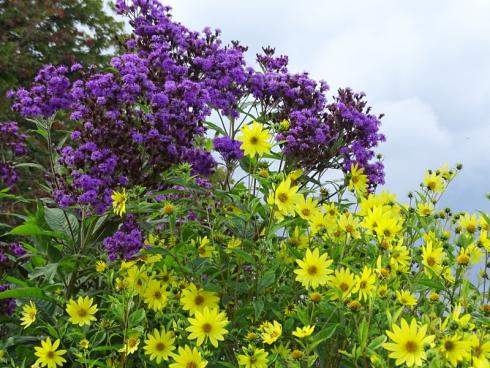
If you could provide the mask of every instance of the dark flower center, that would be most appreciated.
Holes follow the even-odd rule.
[[[78,315],[81,317],[83,317],[87,316],[87,312],[84,308],[80,308],[78,312]]]
[[[279,201],[285,203],[283,202],[287,202],[288,198],[288,195],[285,193],[280,193],[278,196]]]
[[[308,267],[307,272],[310,275],[316,275],[318,272],[318,268],[314,265],[312,265]]]
[[[162,351],[164,350],[166,346],[165,345],[163,342],[158,342],[155,347],[156,350],[161,352]]]
[[[194,303],[197,305],[202,305],[204,302],[204,297],[201,295],[197,295],[194,300]]]
[[[205,323],[202,327],[203,332],[205,333],[209,333],[212,329],[212,325],[208,323]]]
[[[413,341],[410,340],[406,342],[405,347],[407,352],[412,353],[416,352],[417,350],[417,343]]]

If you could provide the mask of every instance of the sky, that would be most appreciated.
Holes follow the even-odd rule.
[[[401,201],[405,201],[407,192],[418,188],[426,169],[436,169],[444,163],[454,166],[458,162],[464,165],[463,170],[448,189],[442,203],[456,210],[481,210],[489,212],[490,202],[484,197],[490,190],[490,161],[489,157],[490,125],[490,0],[414,0],[410,1],[392,0],[349,1],[317,0],[246,0],[171,0],[164,3],[173,6],[174,19],[194,30],[201,30],[206,26],[222,29],[224,41],[239,40],[249,48],[248,55],[250,63],[263,46],[275,46],[277,54],[288,54],[291,72],[309,72],[313,78],[326,80],[334,92],[340,87],[348,87],[367,93],[367,99],[376,114],[385,113],[381,130],[387,136],[387,142],[381,144],[378,150],[384,157],[386,176],[385,189],[395,192]]]

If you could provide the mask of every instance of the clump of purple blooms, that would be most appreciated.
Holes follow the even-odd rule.
[[[161,173],[176,163],[189,162],[194,175],[207,176],[212,173],[216,164],[210,153],[197,144],[205,135],[204,121],[215,111],[231,119],[240,117],[240,103],[251,100],[262,109],[264,119],[274,124],[288,119],[290,127],[277,133],[276,139],[281,142],[288,167],[320,172],[333,167],[347,172],[353,162],[363,166],[372,186],[384,182],[383,164],[375,159],[374,147],[385,138],[379,131],[379,118],[371,114],[363,95],[347,89],[341,89],[331,103],[327,102],[327,82],[312,80],[307,73],[294,74],[288,71],[288,57],[274,55],[273,48],[266,48],[256,57],[261,69],[256,70],[246,64],[244,54],[247,49],[236,42],[223,46],[219,30],[205,29],[201,32],[194,32],[171,19],[170,8],[162,5],[156,0],[117,0],[117,11],[129,17],[134,36],[127,42],[125,53],[113,58],[111,71],[101,71],[94,67],[85,68],[78,64],[71,66],[46,66],[39,73],[30,89],[20,89],[9,94],[14,100],[13,109],[30,118],[48,118],[63,110],[74,123],[70,143],[61,150],[59,162],[64,170],[54,197],[61,206],[90,205],[96,213],[101,213],[111,206],[111,192],[121,186],[143,185],[151,190],[161,188]],[[214,148],[226,162],[244,157],[238,142],[227,136],[214,138]]]
[[[0,186],[11,186],[18,181],[18,175],[13,163],[13,160],[17,157],[25,155],[28,151],[26,143],[26,135],[20,132],[19,128],[16,122],[5,122],[0,124],[0,152],[2,152],[2,156],[0,159]]]
[[[108,254],[108,258],[110,261],[114,261],[118,259],[127,260],[133,259],[144,245],[142,233],[133,214],[128,214],[124,219],[122,224],[118,230],[111,236],[104,238],[103,244]]]
[[[6,299],[0,299],[0,315],[4,315],[11,316],[15,312],[16,306],[16,302],[14,298],[8,298]],[[6,284],[1,284],[0,287],[0,292],[2,292],[10,289],[10,286]]]
[[[20,244],[15,242],[9,244],[7,243],[0,243],[0,273],[8,270],[14,268],[16,263],[20,261],[24,261],[26,259],[22,258],[27,254],[27,252],[24,247]]]

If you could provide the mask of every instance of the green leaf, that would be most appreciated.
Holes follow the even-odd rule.
[[[387,339],[385,335],[382,335],[375,338],[369,343],[368,348],[368,349],[373,350],[377,350],[386,340]]]
[[[0,300],[4,299],[13,298],[19,299],[20,298],[28,298],[41,299],[46,300],[51,302],[55,302],[54,299],[46,295],[43,290],[37,287],[27,287],[23,288],[17,288],[4,291],[0,293]]]
[[[366,347],[368,335],[369,324],[366,318],[363,318],[363,319],[359,327],[359,338],[360,346],[363,351],[365,347]]]
[[[18,226],[13,229],[9,232],[10,235],[29,236],[45,236],[59,238],[63,235],[57,232],[45,230],[40,227],[36,224],[31,222],[26,223]]]
[[[64,234],[67,238],[76,241],[76,235],[78,232],[79,227],[79,223],[76,216],[63,210],[59,208],[45,208],[44,215],[45,220],[49,227],[53,230]],[[72,234],[75,238],[75,239],[72,239]]]
[[[129,326],[131,327],[140,325],[146,317],[145,310],[141,308],[133,312],[129,317]]]
[[[269,270],[262,276],[258,283],[258,291],[260,291],[272,285],[275,281],[275,274],[274,270]]]

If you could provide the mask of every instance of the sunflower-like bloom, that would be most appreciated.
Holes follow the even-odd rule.
[[[258,155],[259,157],[270,152],[271,145],[270,141],[272,137],[269,133],[269,130],[265,129],[263,125],[254,121],[251,125],[247,125],[243,127],[240,131],[240,133],[237,137],[238,142],[239,141],[243,143],[240,147],[244,152],[244,154],[252,158]]]
[[[33,323],[35,322],[37,314],[37,309],[35,304],[31,301],[30,300],[29,304],[24,305],[22,309],[21,316],[21,325],[24,326],[24,329],[28,327]]]
[[[114,213],[119,216],[123,216],[126,211],[126,209],[127,195],[125,190],[124,188],[122,192],[120,192],[114,191],[112,195],[111,194],[111,198],[113,201],[112,205],[113,207]]]
[[[308,249],[303,260],[297,259],[296,261],[299,266],[299,268],[293,271],[297,275],[295,279],[301,283],[302,283],[305,288],[311,288],[315,289],[319,286],[325,285],[328,281],[328,277],[333,271],[328,268],[333,262],[326,253],[320,255],[317,247],[312,251]]]
[[[364,168],[359,168],[357,163],[351,165],[350,172],[350,178],[348,186],[349,190],[354,191],[358,194],[363,196],[367,193],[368,177],[364,173]]]
[[[423,365],[426,358],[426,353],[424,349],[424,344],[430,344],[435,340],[433,335],[426,335],[428,325],[424,325],[419,328],[415,319],[413,319],[409,325],[405,319],[401,319],[401,326],[395,325],[392,326],[392,331],[386,331],[386,333],[392,342],[383,343],[383,347],[390,352],[388,357],[396,359],[396,365],[400,365],[405,364],[409,367],[415,366],[418,367]]]
[[[68,302],[65,309],[69,316],[70,316],[69,321],[74,324],[78,324],[79,326],[88,325],[93,321],[97,320],[95,316],[94,316],[98,309],[96,304],[93,304],[94,299],[87,296],[83,297],[80,296],[76,301],[72,299]]]
[[[149,308],[155,311],[161,311],[165,306],[167,302],[167,292],[165,286],[162,286],[158,280],[151,279],[148,283],[146,290],[144,294],[144,300],[146,304],[148,304]]]
[[[217,309],[209,309],[205,307],[202,312],[196,311],[194,318],[189,318],[189,322],[191,325],[185,330],[191,333],[188,338],[191,340],[193,339],[197,339],[197,345],[200,346],[208,339],[214,347],[218,347],[218,341],[224,341],[224,335],[229,332],[224,328],[229,322],[224,312],[221,312]]]
[[[239,367],[250,368],[267,368],[268,364],[267,363],[268,352],[263,349],[258,348],[250,349],[243,348],[244,354],[237,355]]]
[[[146,355],[149,355],[150,360],[155,360],[158,365],[162,360],[167,361],[171,355],[173,350],[175,350],[174,341],[175,340],[171,332],[167,332],[163,328],[161,332],[155,329],[153,335],[148,333],[148,338],[145,342],[144,350]]]
[[[66,352],[66,350],[57,350],[60,344],[60,340],[58,338],[53,344],[49,337],[45,340],[41,341],[41,347],[35,347],[35,354],[38,358],[35,363],[36,364],[42,367],[52,368],[56,368],[58,366],[62,367],[66,360],[62,357]]]
[[[182,291],[180,302],[184,310],[188,311],[191,316],[198,312],[202,312],[206,308],[213,309],[218,308],[219,298],[215,292],[207,291],[197,288],[195,284],[191,283],[186,289]]]
[[[202,357],[199,351],[195,347],[191,349],[187,344],[184,348],[180,347],[178,349],[178,354],[174,354],[175,363],[170,364],[169,368],[187,368],[191,367],[196,368],[205,368],[208,362],[204,359]]]
[[[303,328],[297,327],[296,329],[292,334],[295,336],[299,338],[303,338],[311,335],[313,332],[315,328],[315,326],[308,325],[308,326],[301,327]]]

